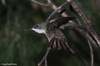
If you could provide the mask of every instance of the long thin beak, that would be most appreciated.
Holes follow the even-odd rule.
[[[29,29],[24,29],[24,31],[28,31],[33,29],[31,28]]]

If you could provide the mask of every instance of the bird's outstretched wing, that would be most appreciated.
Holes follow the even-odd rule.
[[[47,27],[47,31],[46,29],[47,33],[45,34],[49,34],[46,36],[48,36],[50,44],[50,46],[54,48],[57,47],[59,49],[64,48],[64,49],[68,48],[71,52],[74,52],[69,46],[67,42],[67,40],[65,36],[59,28],[61,25],[68,23],[69,20],[72,20],[76,18],[74,17],[64,17],[57,19],[53,20],[50,22],[48,22]]]
[[[71,52],[75,53],[74,52],[69,46],[67,42],[67,40],[63,33],[58,29],[55,28],[55,31],[52,33],[54,34],[51,40],[50,41],[50,45],[52,48],[56,48],[57,47],[59,49],[64,48],[66,51],[67,47]]]
[[[69,22],[68,21],[75,19],[75,17],[60,17],[62,18],[55,19],[50,21],[50,25],[51,23],[54,27],[55,26],[59,28],[60,26],[65,24]]]

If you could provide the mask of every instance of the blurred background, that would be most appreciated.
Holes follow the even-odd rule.
[[[25,31],[23,30],[31,28],[36,24],[42,22],[50,15],[53,10],[50,8],[42,6],[40,6],[34,3],[30,2],[30,0],[0,0],[0,65],[2,66],[3,63],[16,63],[17,65],[18,66],[37,66],[38,62],[40,62],[46,51],[48,46],[48,42],[46,37],[42,34],[37,34],[36,32],[32,31]],[[50,52],[48,56],[48,66],[90,66],[90,50],[87,42],[85,38],[80,34],[74,30],[68,29],[64,31],[64,32],[68,40],[69,44],[74,50],[76,53],[74,54],[72,53],[68,50],[60,49],[62,50],[52,49]],[[86,14],[91,20],[97,32],[100,33],[100,1],[98,0],[78,0],[82,8]],[[100,66],[100,51],[93,46],[94,52],[94,66]],[[54,0],[54,2],[58,5],[60,5],[66,1],[64,0]],[[73,16],[69,8],[69,5],[66,5],[67,12],[72,16]],[[37,0],[40,2],[46,3],[46,0]],[[59,15],[54,16],[57,17],[59,17]],[[83,26],[85,27],[84,23]],[[41,65],[44,66],[44,64]],[[7,66],[6,64],[5,66]]]

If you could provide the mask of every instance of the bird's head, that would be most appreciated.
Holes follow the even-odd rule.
[[[42,22],[42,23],[37,24],[33,26],[34,27],[30,29],[38,33],[45,33],[46,26],[46,22]]]

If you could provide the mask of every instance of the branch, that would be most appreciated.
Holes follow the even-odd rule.
[[[48,47],[46,52],[44,56],[40,62],[39,64],[38,62],[38,66],[42,66],[40,65],[44,62],[42,61],[45,61],[45,66],[47,66],[47,57],[51,49],[51,47]]]
[[[80,4],[75,0],[67,0],[70,4],[76,11],[84,21],[84,22],[87,26],[90,32],[93,36],[97,42],[100,48],[100,37],[96,32],[96,30],[95,30],[93,25],[91,21],[85,14],[82,9],[78,4]]]
[[[87,40],[90,50],[91,62],[91,66],[94,66],[94,60],[93,49],[91,44],[95,45],[95,42],[91,37],[88,32],[83,30],[84,29],[74,28],[76,30],[81,34],[84,36],[85,36],[85,37]]]
[[[54,10],[55,10],[59,7],[51,0],[47,0],[50,5],[50,7]],[[67,17],[69,15],[65,13],[67,12],[63,12],[61,15],[64,17]],[[62,11],[62,10],[61,8],[58,12],[58,13]]]
[[[94,60],[93,49],[91,44],[95,42],[91,41],[92,40],[88,33],[87,32],[83,32],[84,35],[87,40],[90,50],[91,62],[91,66],[94,66]]]
[[[42,3],[35,0],[31,0],[31,2],[35,3],[42,6],[49,6],[51,5],[47,3],[47,4]]]
[[[89,41],[88,38],[88,34],[86,37],[90,48],[90,52],[91,60],[91,66],[94,66],[94,60],[93,49],[91,43],[90,39]]]
[[[69,28],[74,29],[80,33],[81,35],[85,36],[85,37],[87,40],[90,50],[91,62],[91,66],[94,66],[94,60],[93,49],[91,44],[96,45],[97,44],[95,40],[93,38],[89,33],[90,32],[86,32],[88,31],[86,30],[82,27],[74,23],[67,23],[66,28]],[[98,47],[98,46],[97,45],[97,47]]]
[[[53,11],[46,20],[48,23],[52,16],[53,16],[60,10],[62,10],[62,7],[66,5],[68,2],[66,2],[60,6]]]

